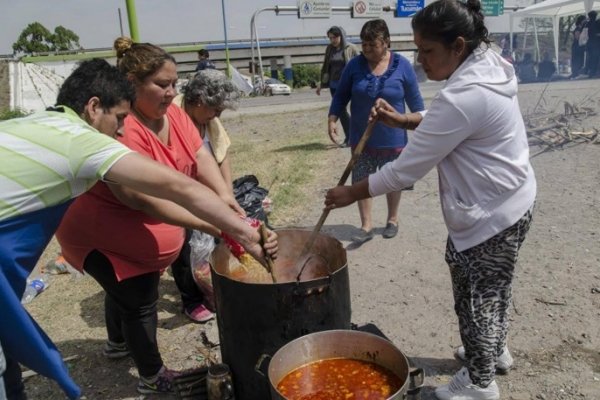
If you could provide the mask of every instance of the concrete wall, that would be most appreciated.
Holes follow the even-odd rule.
[[[58,91],[64,80],[72,71],[75,66],[76,61],[64,61],[35,64],[11,60],[0,64],[0,109],[20,109],[27,112],[42,110],[55,104]]]
[[[10,86],[9,61],[0,61],[0,110],[9,109],[10,107]]]

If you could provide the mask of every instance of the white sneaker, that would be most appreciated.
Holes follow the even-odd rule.
[[[505,346],[502,353],[497,360],[496,373],[502,375],[508,373],[512,366],[514,362],[514,360],[509,351],[507,347]],[[466,361],[465,350],[464,346],[460,346],[455,352],[455,357],[463,361]]]
[[[480,387],[472,383],[467,368],[463,367],[458,371],[449,384],[440,386],[435,391],[436,397],[440,400],[496,400],[500,399],[498,386],[494,380],[485,388]]]

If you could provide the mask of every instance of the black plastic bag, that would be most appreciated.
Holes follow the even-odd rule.
[[[253,175],[246,175],[233,180],[233,189],[236,200],[239,204],[246,212],[249,217],[257,219],[264,222],[268,227],[267,213],[263,206],[263,201],[269,193],[267,189],[260,187],[258,179]]]

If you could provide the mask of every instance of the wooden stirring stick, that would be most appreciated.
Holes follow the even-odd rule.
[[[266,268],[269,273],[270,273],[272,280],[273,283],[277,283],[274,274],[274,263],[271,257],[264,249],[264,244],[268,239],[268,234],[267,229],[265,226],[264,222],[261,222],[260,225],[259,230],[261,237],[261,246],[263,246],[263,250],[265,253],[265,259],[267,264]]]
[[[352,170],[372,133],[374,126],[377,120],[375,119],[368,123],[367,127],[364,133],[356,147],[337,185],[337,186],[341,186],[345,184]],[[308,239],[298,259],[298,263],[303,262],[303,264],[297,276],[297,280],[299,280],[308,260],[304,260],[309,253],[330,211],[329,209],[324,209],[316,225]]]

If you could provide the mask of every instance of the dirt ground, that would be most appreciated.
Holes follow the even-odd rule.
[[[532,146],[533,163],[538,181],[538,195],[533,225],[522,250],[515,280],[509,344],[516,363],[509,374],[497,377],[502,399],[535,400],[600,399],[600,144],[570,142],[561,148],[543,152],[545,144]],[[333,236],[347,246],[352,298],[352,321],[359,325],[373,323],[409,358],[413,366],[424,368],[426,377],[421,399],[432,399],[435,386],[448,381],[460,365],[452,356],[454,348],[460,344],[453,307],[449,276],[443,257],[447,233],[441,216],[435,171],[415,185],[415,191],[404,193],[401,205],[400,234],[389,241],[379,236],[357,249],[348,244],[360,221],[355,206],[331,212],[322,231]],[[137,375],[131,360],[109,361],[100,354],[105,338],[103,315],[103,294],[92,278],[61,275],[55,277],[49,289],[28,305],[28,309],[68,358],[72,376],[82,386],[85,399],[141,399],[153,397],[138,395],[135,390]],[[215,320],[203,325],[192,324],[180,313],[178,293],[172,278],[166,274],[162,283],[159,310],[159,344],[166,363],[171,368],[187,368],[197,366],[218,355],[218,347],[211,349],[205,344],[219,342]],[[581,104],[600,112],[598,80],[525,85],[520,88],[520,100],[523,114],[541,126],[546,113],[563,112],[564,101]],[[296,220],[299,225],[313,226],[320,214],[323,191],[337,182],[348,159],[348,149],[330,148],[323,156],[328,158],[332,169],[322,171],[313,201]],[[291,132],[285,130],[290,114],[274,114],[269,124],[257,128],[254,138],[267,140],[272,135],[302,133],[302,120],[308,126],[321,123],[325,132],[325,107],[310,112],[300,111],[292,114],[299,125]],[[56,384],[42,377],[27,378],[26,387],[30,400],[64,398]],[[234,117],[224,120],[229,131],[254,129],[251,113],[242,118]],[[379,234],[385,224],[385,202],[375,199],[374,220]],[[578,132],[600,127],[600,117],[581,116]],[[57,250],[54,243],[41,260],[40,265],[53,258]]]

